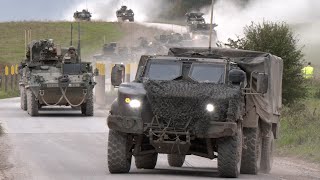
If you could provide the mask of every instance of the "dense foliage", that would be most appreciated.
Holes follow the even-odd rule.
[[[235,40],[229,39],[229,44],[226,45],[234,48],[267,52],[281,57],[284,61],[283,88],[283,104],[290,104],[301,98],[305,97],[306,93],[306,89],[302,75],[301,77],[302,61],[304,56],[301,49],[297,44],[299,40],[295,37],[288,24],[284,23],[264,22],[260,24],[255,24],[253,23],[249,26],[245,27],[244,32],[245,37]]]

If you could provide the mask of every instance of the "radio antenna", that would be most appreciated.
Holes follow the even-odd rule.
[[[210,29],[209,44],[209,50],[211,53],[212,40],[213,26],[213,14],[214,4],[214,0],[212,0],[211,15]]]
[[[80,64],[81,62],[81,35],[80,22],[78,22],[78,53]]]

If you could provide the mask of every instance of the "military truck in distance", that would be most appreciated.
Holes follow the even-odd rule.
[[[77,11],[75,12],[73,16],[76,21],[91,21],[92,14],[91,16],[91,14],[88,10],[84,9],[83,10],[79,12]]]
[[[204,13],[187,13],[186,15],[187,27],[187,31],[190,33],[193,40],[205,40],[205,41],[209,39],[210,32],[210,28],[211,24],[207,24],[205,21],[204,16],[203,18]],[[217,24],[213,24],[213,41],[215,42],[217,37],[217,33],[215,29],[214,28],[218,26]]]
[[[134,13],[132,9],[127,9],[127,6],[120,6],[122,7],[118,10],[116,12],[117,17],[119,22],[122,22],[128,20],[131,22],[134,22]]]
[[[37,116],[42,107],[47,106],[63,106],[80,107],[82,114],[89,116],[93,116],[93,89],[96,84],[93,79],[94,73],[93,73],[91,64],[87,62],[80,62],[80,59],[76,55],[74,59],[70,56],[66,56],[62,51],[70,53],[69,50],[76,50],[71,48],[64,50],[54,44],[52,40],[40,40],[38,41],[32,41],[28,46],[26,58],[20,65],[20,73],[21,77],[20,84],[21,108],[27,111],[30,116]]]
[[[282,59],[267,53],[250,51],[212,48],[211,52],[207,49],[185,48],[170,48],[168,56],[141,56],[135,80],[130,83],[122,83],[122,75],[120,66],[115,66],[112,71],[112,84],[118,88],[118,96],[112,105],[107,121],[108,126],[110,129],[108,143],[108,165],[110,173],[128,173],[130,169],[132,156],[135,156],[135,163],[137,168],[152,169],[156,167],[158,153],[167,154],[169,165],[175,167],[181,167],[185,160],[186,155],[194,155],[211,159],[217,158],[219,175],[223,177],[238,177],[239,173],[257,174],[259,170],[268,173],[272,166],[272,154],[274,146],[274,138],[278,138],[281,102],[282,70],[283,64]]]
[[[195,24],[204,24],[206,23],[204,17],[203,18],[204,13],[196,12],[192,12],[190,13],[186,13],[187,23],[188,25]]]

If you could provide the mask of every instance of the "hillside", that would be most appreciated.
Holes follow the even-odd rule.
[[[69,46],[70,42],[70,26],[71,22],[8,22],[4,23],[0,23],[0,64],[11,64],[19,62],[24,58],[24,33],[25,29],[32,29],[32,39],[44,39],[49,38],[54,39],[55,42],[65,47]],[[104,36],[107,42],[119,40],[123,33],[117,23],[97,22],[81,22],[82,46],[82,54],[85,59],[89,57],[94,53],[100,50],[104,41]],[[74,45],[77,41],[77,25],[78,24],[74,23]]]

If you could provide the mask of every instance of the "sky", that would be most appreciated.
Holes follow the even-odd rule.
[[[36,20],[62,20],[66,18],[66,11],[74,6],[74,4],[83,0],[53,0],[49,1],[45,0],[0,0],[1,4],[0,17],[0,22],[7,21],[13,21]],[[74,14],[71,14],[71,18],[72,16]]]

